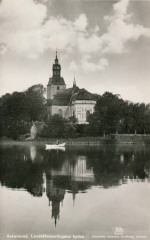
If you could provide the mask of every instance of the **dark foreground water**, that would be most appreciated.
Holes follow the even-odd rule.
[[[150,239],[150,146],[108,146],[110,145],[95,147],[68,147],[66,151],[50,150],[45,150],[44,146],[2,145],[0,148],[0,217],[1,224],[0,239],[89,239]]]

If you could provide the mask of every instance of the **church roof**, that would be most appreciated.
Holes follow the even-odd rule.
[[[63,77],[58,76],[54,76],[50,78],[49,81],[48,85],[52,84],[55,85],[65,85],[65,83]]]
[[[67,106],[69,104],[70,98],[71,97],[67,98],[66,97],[60,98],[56,98],[55,96],[52,100],[52,105],[61,106]]]
[[[73,94],[72,99],[73,100],[94,100],[94,98],[92,94],[86,90],[84,89],[80,89],[79,91]]]
[[[79,90],[79,88],[77,87],[73,87],[71,88],[65,89],[58,92],[51,101],[52,106],[53,105],[60,106],[68,106],[69,103],[72,95],[73,93]]]
[[[93,95],[84,89],[80,89],[77,87],[73,87],[71,88],[67,88],[69,89],[62,90],[56,94],[52,100],[47,103],[50,105],[63,106],[67,106],[74,100],[94,100],[94,99]]]
[[[57,93],[58,94],[54,96],[58,97],[61,96],[65,96],[70,95],[70,96],[74,93],[80,90],[79,89],[76,85],[76,87],[74,87],[62,90]]]

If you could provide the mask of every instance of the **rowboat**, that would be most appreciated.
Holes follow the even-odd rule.
[[[59,149],[64,150],[65,148],[66,143],[61,143],[63,144],[46,144],[46,149]]]

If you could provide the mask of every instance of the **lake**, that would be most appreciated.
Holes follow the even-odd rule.
[[[56,150],[45,150],[44,145],[22,145],[4,144],[0,146],[0,214],[1,228],[0,235],[2,240],[9,239],[114,239],[150,239],[150,146],[136,145],[124,145],[82,146],[78,146],[66,147],[66,151]]]

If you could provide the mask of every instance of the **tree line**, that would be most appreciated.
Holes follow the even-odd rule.
[[[101,96],[97,94],[93,94],[96,100],[95,112],[88,117],[89,124],[81,125],[77,124],[77,119],[72,117],[69,119],[65,119],[61,116],[56,114],[47,121],[47,111],[45,95],[45,88],[40,84],[32,86],[23,92],[15,92],[11,94],[7,94],[3,95],[0,99],[0,128],[1,130],[0,135],[10,137],[16,139],[21,135],[29,133],[33,121],[43,121],[46,123],[44,128],[41,134],[41,137],[66,138],[68,137],[105,136],[109,134],[119,133],[126,134],[150,134],[150,104],[138,103],[134,103],[129,101],[125,101],[118,95],[113,94],[109,92],[106,92]]]
[[[134,103],[129,101],[125,101],[118,95],[113,94],[108,92],[105,92],[97,101],[95,108],[95,112],[91,115],[90,115],[88,120],[90,124],[86,127],[91,135],[96,135],[96,134],[100,135],[120,133],[123,134],[146,134],[150,133],[150,104],[138,103]]]
[[[0,135],[2,136],[6,136],[15,139],[17,139],[20,135],[25,134],[30,132],[30,128],[32,124],[32,121],[36,121],[46,120],[46,100],[44,96],[45,92],[45,88],[40,84],[31,87],[26,90],[27,91],[21,92],[14,92],[11,94],[8,93],[4,95],[0,98],[0,130],[1,128]]]

